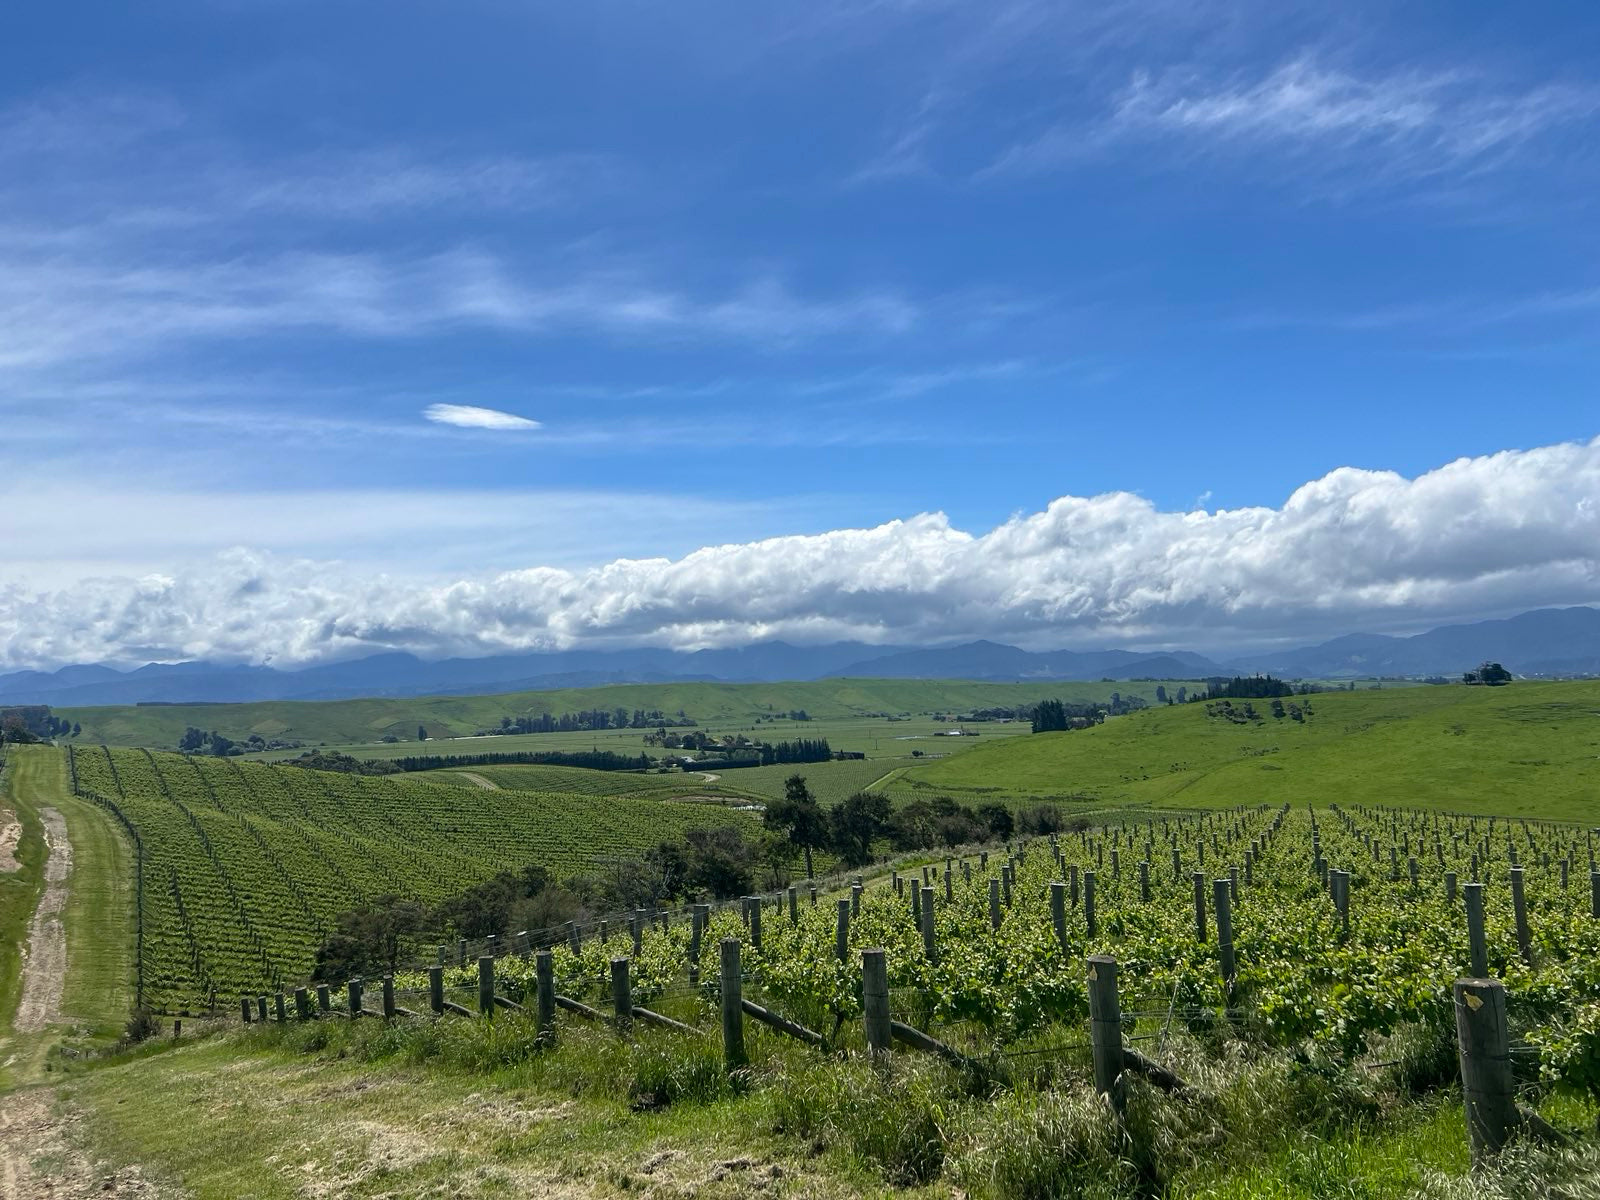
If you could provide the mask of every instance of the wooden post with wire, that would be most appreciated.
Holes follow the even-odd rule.
[[[542,950],[536,954],[535,961],[537,1001],[536,1020],[537,1037],[544,1041],[553,1039],[556,1003],[552,951]]]
[[[1492,979],[1457,979],[1453,989],[1466,1122],[1474,1167],[1483,1167],[1496,1156],[1522,1122],[1515,1103],[1504,985]]]
[[[744,1042],[740,944],[736,937],[721,940],[720,955],[721,1009],[725,1066],[731,1071],[743,1066],[747,1060]]]
[[[887,970],[886,953],[882,948],[862,949],[864,1028],[869,1052],[880,1059],[891,1051],[892,1039]]]
[[[1106,1097],[1119,1112],[1123,1106],[1118,1081],[1124,1068],[1121,1020],[1117,984],[1117,960],[1112,956],[1097,955],[1088,957],[1087,976],[1091,1044],[1096,1092]]]

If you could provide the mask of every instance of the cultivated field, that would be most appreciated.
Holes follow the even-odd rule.
[[[140,957],[142,1001],[151,1006],[197,1009],[245,993],[297,984],[309,975],[316,948],[337,914],[379,896],[392,895],[433,902],[456,894],[499,871],[540,864],[561,878],[666,840],[680,840],[685,830],[727,824],[754,830],[751,816],[719,805],[446,787],[406,787],[381,779],[150,752],[97,748],[72,750],[73,785],[80,794],[106,801],[140,845],[142,887]]]

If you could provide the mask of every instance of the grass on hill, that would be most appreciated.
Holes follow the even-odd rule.
[[[317,702],[276,701],[234,704],[117,706],[59,709],[58,716],[82,724],[81,742],[173,748],[188,726],[217,731],[242,742],[254,732],[267,739],[294,738],[310,745],[365,746],[392,735],[412,745],[398,753],[414,753],[419,724],[435,739],[470,735],[479,730],[498,728],[502,717],[619,708],[683,712],[720,732],[753,728],[756,717],[769,718],[802,709],[817,720],[848,720],[884,714],[927,714],[1033,703],[1051,697],[1073,702],[1106,701],[1113,691],[1153,699],[1156,683],[1065,682],[1022,684],[957,681],[843,679],[821,681],[753,684],[691,683],[644,684],[489,695],[359,699]],[[810,723],[781,722],[760,732],[771,738],[819,735]],[[538,735],[546,749],[564,748],[554,735]],[[884,742],[903,731],[885,724]],[[578,734],[580,745],[587,748],[594,735]]]
[[[888,785],[898,798],[947,794],[970,802],[990,796],[1062,798],[1076,805],[1224,806],[1242,803],[1374,803],[1591,822],[1600,821],[1600,680],[1484,688],[1457,685],[1318,694],[1295,701],[1312,709],[1303,722],[1271,716],[1271,701],[1251,701],[1260,719],[1239,724],[1208,712],[1205,702],[1151,709],[1085,731],[1032,735],[951,757]]]
[[[26,800],[32,793],[24,754],[15,746],[0,752],[0,831],[13,822],[17,822],[19,838],[13,849],[14,867],[9,863],[0,866],[0,1035],[8,1034],[18,999],[22,951],[27,941],[28,928],[41,888],[45,848],[42,826],[34,804]]]
[[[879,1071],[860,1061],[833,1061],[755,1026],[746,1031],[752,1065],[732,1080],[723,1073],[718,1047],[640,1026],[625,1040],[604,1029],[569,1026],[554,1050],[534,1048],[530,1020],[505,1014],[491,1030],[472,1020],[414,1027],[328,1022],[198,1038],[95,1068],[66,1063],[65,1103],[90,1115],[83,1125],[92,1157],[113,1166],[138,1162],[147,1184],[198,1196],[419,1195],[545,1196],[570,1200],[631,1195],[722,1200],[748,1196],[850,1198],[1102,1196],[1108,1200],[1153,1194],[1138,1165],[1164,1180],[1158,1194],[1176,1200],[1379,1200],[1528,1200],[1553,1193],[1586,1198],[1600,1155],[1586,1138],[1570,1151],[1513,1150],[1500,1171],[1469,1172],[1458,1095],[1414,1102],[1365,1071],[1320,1073],[1270,1059],[1218,1062],[1199,1046],[1180,1049],[1185,1073],[1207,1078],[1206,1100],[1166,1099],[1135,1080],[1131,1132],[1120,1136],[1088,1085],[1086,1062],[1044,1081],[986,1089],[937,1062],[901,1054]],[[1539,1107],[1560,1125],[1593,1124],[1592,1108],[1556,1099]]]
[[[116,1037],[133,1003],[134,952],[133,869],[129,847],[103,811],[69,793],[63,752],[48,746],[8,747],[0,809],[18,813],[23,829],[20,872],[0,873],[0,1034],[7,1034],[20,996],[20,957],[39,896],[46,854],[42,813],[47,807],[59,811],[66,825],[72,861],[63,920],[67,938],[66,976],[63,982],[62,1021],[77,1046],[102,1044]],[[28,1081],[37,1075],[49,1042],[36,1038],[26,1039],[19,1048],[8,1049],[0,1036],[0,1082]]]

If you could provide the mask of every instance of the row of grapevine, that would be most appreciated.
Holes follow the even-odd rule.
[[[1083,966],[1088,955],[1110,954],[1121,963],[1125,1012],[1207,1027],[1225,1018],[1260,1042],[1284,1046],[1312,1044],[1333,1057],[1354,1058],[1403,1025],[1452,1026],[1452,981],[1470,971],[1467,885],[1481,884],[1488,972],[1508,987],[1519,1033],[1543,1048],[1550,1077],[1584,1087],[1600,1072],[1600,885],[1593,833],[1568,826],[1398,810],[1332,809],[1248,810],[1126,823],[1029,845],[991,862],[954,862],[924,878],[897,878],[858,897],[845,930],[848,953],[837,953],[842,920],[832,908],[768,897],[761,926],[732,909],[712,915],[702,945],[730,936],[744,941],[743,970],[786,1013],[816,1028],[837,1028],[861,1014],[861,948],[885,947],[893,993],[906,1018],[943,1027],[973,1053],[1013,1054],[1059,1027],[1080,1028],[1089,1008]],[[603,1003],[614,955],[628,956],[637,1002],[685,990],[690,964],[690,928],[682,922],[634,936],[615,920],[606,940],[557,941],[553,957],[562,992]],[[533,985],[526,953],[511,955],[497,967],[497,985],[515,1000]],[[449,987],[471,988],[476,964],[449,967]],[[422,988],[424,976],[410,971],[395,980],[403,988]],[[507,933],[504,948],[525,948],[528,941]],[[713,999],[715,975],[699,985]]]
[[[750,822],[749,816],[718,808],[651,801],[398,785],[386,780],[216,759],[100,747],[69,750],[73,788],[113,811],[138,849],[141,1000],[150,1006],[181,1010],[205,1009],[235,995],[280,989],[310,972],[316,947],[340,912],[387,894],[437,902],[497,873],[539,863],[558,875],[584,870],[707,825]]]

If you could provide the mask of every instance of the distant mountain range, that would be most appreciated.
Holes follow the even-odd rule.
[[[1139,652],[1123,650],[1033,652],[986,640],[944,647],[877,646],[854,642],[798,647],[777,640],[736,649],[683,652],[661,649],[559,652],[426,661],[402,652],[295,670],[205,663],[151,664],[126,673],[103,665],[68,666],[54,672],[26,671],[0,676],[0,704],[46,704],[62,707],[155,703],[308,700],[486,693],[680,681],[755,682],[857,677],[967,679],[994,681],[1187,679],[1264,671],[1287,678],[1456,675],[1485,659],[1500,661],[1518,675],[1600,675],[1600,608],[1533,610],[1512,618],[1443,627],[1410,638],[1357,633],[1299,649],[1208,658],[1188,651]]]

